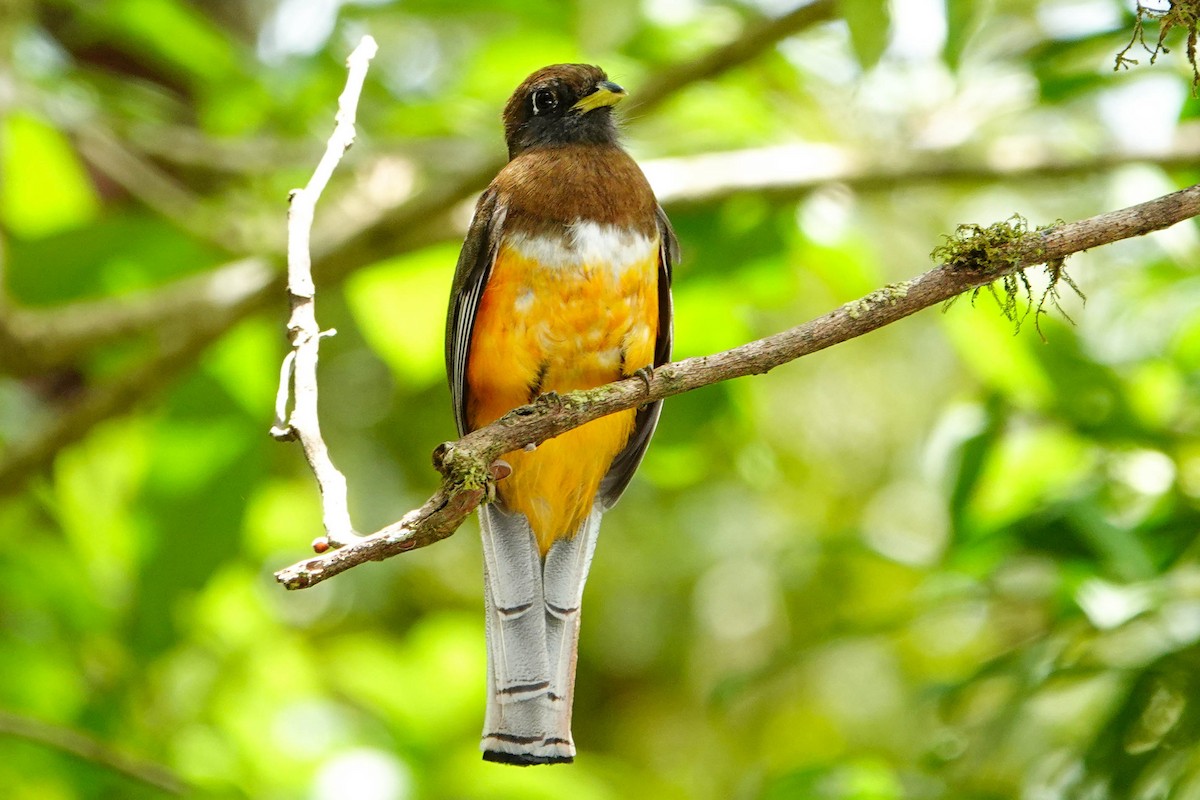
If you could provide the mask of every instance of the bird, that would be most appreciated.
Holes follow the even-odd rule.
[[[671,276],[679,255],[677,239],[643,172],[620,144],[613,110],[627,93],[596,65],[556,64],[535,71],[518,86],[504,107],[502,118],[509,159],[479,199],[455,269],[446,326],[446,364],[457,428],[462,436],[545,394],[591,388],[636,375],[646,378],[670,359],[672,340]],[[660,416],[661,400],[601,418],[503,458],[512,471],[496,484],[495,499],[480,506],[487,644],[487,703],[481,745],[484,760],[523,766],[572,762],[576,754],[571,723],[582,595],[603,514],[617,502],[640,464]]]

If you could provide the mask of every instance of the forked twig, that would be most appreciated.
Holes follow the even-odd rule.
[[[270,434],[280,441],[298,439],[318,482],[321,495],[326,542],[316,541],[313,548],[342,547],[358,539],[349,516],[346,478],[333,464],[321,434],[318,413],[317,365],[320,338],[335,334],[333,330],[321,331],[315,316],[315,288],[311,268],[310,239],[316,204],[341,158],[354,142],[356,109],[370,61],[378,50],[375,39],[365,35],[348,59],[349,72],[345,88],[339,98],[335,129],[328,142],[324,155],[306,186],[292,191],[289,197],[287,289],[291,308],[287,329],[292,348],[283,361],[276,404],[276,418]]]

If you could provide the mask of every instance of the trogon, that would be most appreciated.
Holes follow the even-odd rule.
[[[446,332],[446,362],[459,435],[482,427],[542,394],[597,387],[668,362],[672,341],[670,283],[678,248],[676,238],[642,171],[620,145],[612,109],[627,94],[597,66],[561,63],[534,72],[513,93],[502,116],[510,160],[481,196],[460,255],[453,283]],[[595,420],[534,447],[506,455],[512,473],[498,483],[495,501],[481,507],[488,651],[488,698],[481,748],[487,760],[521,765],[572,762],[571,716],[581,599],[602,515],[615,504],[641,461],[659,417],[660,401]]]

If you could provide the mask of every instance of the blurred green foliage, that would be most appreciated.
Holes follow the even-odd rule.
[[[1068,314],[1016,332],[987,296],[922,315],[753,379],[718,385],[670,400],[642,471],[606,524],[587,593],[575,715],[580,758],[572,767],[520,771],[479,761],[485,642],[474,522],[448,541],[292,594],[273,584],[271,572],[302,557],[321,524],[315,490],[298,451],[266,437],[283,340],[284,299],[233,324],[170,382],[55,449],[49,464],[0,489],[0,528],[7,536],[0,604],[0,791],[13,800],[161,797],[101,756],[77,757],[12,729],[14,717],[85,735],[119,755],[169,769],[193,796],[241,798],[827,798],[831,799],[1200,798],[1200,228],[1195,223],[1078,256],[1067,265],[1089,300],[1063,299]],[[318,210],[318,246],[394,201],[503,154],[498,112],[512,87],[539,65],[578,58],[600,63],[634,95],[657,75],[695,60],[790,5],[772,2],[494,0],[452,3],[140,0],[19,2],[0,5],[0,209],[4,307],[54,311],[70,301],[130,297],[250,254],[278,260],[287,189],[306,180],[328,135],[349,49],[367,31],[382,44],[359,109],[359,138]],[[929,267],[928,251],[958,224],[1026,216],[1032,224],[1083,217],[1158,195],[1200,178],[1171,148],[1200,139],[1188,65],[1173,57],[1113,75],[1112,56],[1129,38],[1132,15],[1118,0],[958,3],[840,1],[831,16],[627,123],[627,143],[641,161],[798,143],[834,145],[864,172],[792,191],[738,185],[668,206],[685,253],[676,275],[677,356],[703,354],[773,332]],[[340,333],[322,346],[322,416],[335,459],[349,477],[355,524],[371,531],[420,503],[436,483],[428,454],[454,431],[441,366],[442,314],[458,243],[431,218],[428,234],[404,252],[380,247],[342,282],[321,288],[319,319]],[[145,335],[105,345],[47,371],[0,376],[0,461],[166,341]],[[922,158],[963,175],[905,180]],[[825,175],[827,163],[778,164]]]

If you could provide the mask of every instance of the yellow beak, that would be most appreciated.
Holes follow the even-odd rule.
[[[584,113],[603,107],[610,107],[615,105],[627,96],[626,91],[620,86],[610,81],[601,81],[593,92],[585,96],[576,102],[572,108]]]

